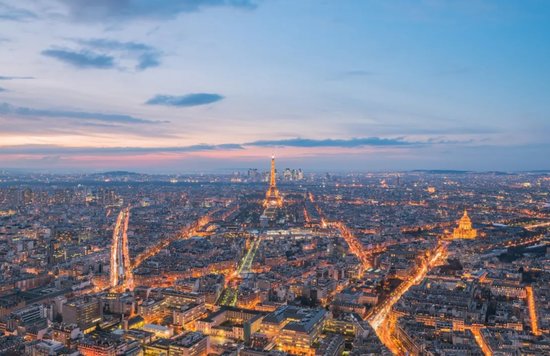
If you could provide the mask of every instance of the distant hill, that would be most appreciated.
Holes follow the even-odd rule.
[[[108,172],[96,173],[90,174],[90,176],[139,176],[144,175],[139,173],[127,171],[106,171]]]
[[[414,170],[410,172],[413,172],[418,173],[439,174],[444,174],[448,175],[457,174],[478,174],[499,175],[512,175],[517,173],[498,171],[480,171],[456,170]]]
[[[440,174],[459,174],[472,173],[472,171],[458,170],[414,170],[410,172],[421,173]]]

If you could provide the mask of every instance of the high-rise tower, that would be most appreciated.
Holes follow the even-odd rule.
[[[271,161],[270,180],[270,184],[268,189],[266,193],[266,197],[264,203],[264,207],[268,208],[271,207],[282,207],[282,199],[276,185],[276,175],[275,162],[275,158],[273,155]]]

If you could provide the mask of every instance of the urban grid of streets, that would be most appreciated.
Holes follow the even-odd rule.
[[[432,267],[443,262],[446,257],[447,242],[440,242],[429,258],[422,263],[407,280],[402,283],[385,299],[370,311],[367,320],[371,325],[382,342],[395,354],[402,354],[408,352],[394,336],[395,320],[390,320],[390,313],[392,307],[410,287],[421,282]],[[321,218],[321,226],[329,226],[337,229],[345,240],[350,250],[359,260],[365,270],[371,267],[372,256],[385,250],[385,246],[380,246],[366,251],[361,244],[342,220],[329,222],[322,210],[315,202],[313,194],[309,193],[308,198],[314,205]],[[227,286],[222,293],[218,301],[218,305],[236,306],[239,287],[238,282],[250,272],[253,261],[261,241],[261,237],[255,237],[239,263],[237,268],[227,279]],[[531,286],[527,287],[529,311],[534,335],[538,335],[537,321],[532,290]],[[491,354],[486,344],[480,336],[479,327],[473,327],[471,329],[479,346],[485,354]],[[208,223],[209,219],[204,219],[202,223],[198,223],[195,229],[188,230],[190,233],[194,233]],[[529,227],[534,228],[548,226],[550,223],[543,222]]]
[[[501,333],[521,330],[518,340],[536,350],[543,350],[548,332],[547,312],[544,308],[545,255],[550,217],[544,202],[549,181],[546,176],[497,177],[480,175],[455,177],[417,174],[395,180],[395,175],[332,178],[322,177],[279,185],[284,203],[272,209],[261,201],[265,184],[256,184],[257,195],[250,194],[246,185],[202,183],[198,186],[153,186],[144,190],[157,201],[133,197],[136,189],[99,188],[95,191],[84,190],[83,203],[66,203],[70,200],[79,201],[81,192],[77,190],[52,191],[57,195],[50,196],[49,188],[20,188],[22,200],[12,195],[14,188],[0,189],[0,201],[6,206],[22,207],[1,210],[4,226],[19,226],[18,214],[34,214],[42,203],[54,214],[66,204],[74,204],[79,214],[92,210],[101,211],[106,207],[107,214],[91,214],[111,225],[112,238],[97,241],[104,244],[67,258],[82,242],[94,244],[96,240],[74,239],[76,229],[59,228],[53,231],[46,255],[52,271],[46,273],[54,279],[65,279],[86,261],[101,261],[106,247],[109,257],[108,280],[104,283],[105,270],[85,271],[78,280],[92,279],[69,299],[70,303],[80,303],[83,298],[127,297],[133,302],[142,285],[154,286],[160,293],[180,284],[206,296],[219,282],[216,276],[223,277],[220,291],[201,315],[205,317],[225,306],[241,310],[271,308],[269,303],[301,305],[307,310],[330,309],[338,323],[345,323],[346,308],[352,308],[373,330],[375,338],[362,343],[354,321],[355,340],[348,339],[346,348],[373,347],[382,353],[384,347],[393,354],[415,353],[423,339],[415,340],[414,328],[434,332],[434,337],[452,332],[465,340],[456,347],[468,347],[490,356],[499,345],[492,343]],[[277,337],[270,340],[269,346],[295,354],[308,354],[339,330],[327,319],[323,328],[325,336],[316,335],[310,348],[297,349]],[[149,324],[169,325],[159,313],[148,316],[145,305],[156,305],[164,296],[144,296],[128,315],[142,316]],[[218,334],[212,336],[218,350],[230,347],[238,340]],[[27,251],[31,243],[15,248],[23,253],[17,260],[32,264],[35,253]],[[258,292],[258,275],[275,287],[262,296]],[[179,327],[208,334],[209,329],[199,325],[195,320]],[[168,231],[150,229],[167,213]],[[376,301],[366,303],[348,302],[362,292]],[[473,306],[464,319],[456,319],[462,305]],[[170,213],[163,200],[177,210],[182,203],[187,205],[181,213]],[[420,347],[455,347],[445,339],[448,344],[424,345]],[[69,316],[59,313],[57,319],[70,320]],[[428,296],[431,302],[426,307],[421,301]],[[80,342],[91,342],[86,333]],[[475,230],[471,225],[468,215],[473,216]],[[156,237],[140,239],[140,235]],[[266,221],[265,213],[273,214]],[[474,192],[481,197],[473,200]],[[452,308],[452,316],[445,315]]]
[[[391,334],[391,322],[388,320],[391,308],[411,286],[419,283],[426,275],[431,267],[443,261],[445,257],[446,247],[446,243],[440,243],[430,258],[417,268],[414,275],[412,275],[395,290],[392,293],[386,300],[374,307],[367,319],[383,343],[395,354],[400,354],[406,351],[396,341]],[[261,237],[257,237],[252,242],[234,273],[228,277],[228,286],[220,296],[218,304],[224,306],[236,306],[238,294],[238,280],[250,272],[251,266],[261,241]],[[351,253],[355,254],[362,263],[364,268],[371,268],[370,259],[374,253],[378,253],[384,249],[365,251],[345,223],[340,221],[324,223],[322,224],[332,226],[339,230],[349,247]],[[203,227],[211,220],[206,216],[200,219],[194,224],[184,230],[179,238],[183,238],[191,236]],[[148,257],[154,256],[154,251],[160,251],[161,247],[157,246],[146,253]],[[324,215],[319,208],[316,207],[323,217]],[[127,215],[128,208],[121,212],[121,214],[126,211]],[[312,194],[309,198],[313,201]],[[532,293],[530,300],[532,304]],[[165,246],[166,242],[161,244]]]

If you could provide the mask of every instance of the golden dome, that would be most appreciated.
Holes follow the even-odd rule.
[[[477,236],[477,232],[476,230],[472,228],[472,224],[470,219],[466,210],[464,210],[464,214],[463,215],[458,222],[458,227],[454,229],[453,233],[453,237],[456,238],[461,238],[472,239],[476,237]]]

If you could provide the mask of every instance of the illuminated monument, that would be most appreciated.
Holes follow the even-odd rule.
[[[266,197],[264,201],[264,207],[268,208],[281,207],[282,205],[282,198],[276,186],[276,180],[275,159],[272,155],[271,163],[270,180],[270,184],[268,189],[266,193]]]
[[[269,187],[266,193],[265,199],[263,205],[265,209],[263,213],[260,217],[260,225],[263,227],[267,227],[269,221],[273,221],[276,219],[277,215],[278,208],[282,207],[283,201],[278,189],[276,185],[276,180],[275,159],[272,155],[270,175],[270,182]]]
[[[453,238],[460,239],[474,239],[477,235],[477,230],[473,229],[471,221],[468,215],[466,210],[464,210],[464,214],[458,222],[458,227],[454,229],[453,234]]]

